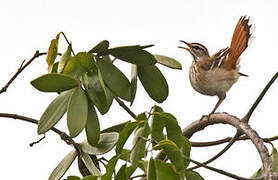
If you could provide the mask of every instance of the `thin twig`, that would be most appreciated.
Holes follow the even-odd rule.
[[[23,61],[17,71],[7,83],[0,91],[0,94],[7,91],[7,89],[10,85],[17,77],[32,61],[39,57],[43,55],[44,55],[48,54],[45,52],[41,53],[37,50],[34,55],[29,61],[25,63],[25,60]]]
[[[229,142],[232,138],[233,137],[227,137],[219,140],[206,142],[196,142],[190,141],[190,142],[193,148],[194,147],[206,147],[218,145]],[[262,138],[262,140],[266,143],[268,143],[272,141],[278,140],[278,136],[274,136],[272,137],[266,138]],[[247,136],[245,135],[240,137],[236,140],[238,141],[245,140],[249,140],[251,139]]]
[[[71,44],[64,33],[65,32],[62,32],[58,33],[63,35],[71,50],[74,56],[75,56],[75,53],[74,52]]]
[[[58,129],[54,127],[53,127],[49,130],[51,130],[59,135],[63,141],[67,143],[69,145],[73,145],[77,151],[79,153],[80,153],[80,149],[78,144],[68,135],[64,132],[63,132]],[[13,119],[20,120],[28,122],[35,124],[38,124],[38,120],[31,118],[15,114],[4,113],[0,113],[0,117],[10,118]]]
[[[127,113],[131,116],[132,116],[133,119],[136,119],[136,115],[125,105],[123,101],[122,101],[117,97],[115,97],[115,99],[122,108],[126,110]]]
[[[203,167],[210,170],[226,176],[239,180],[263,180],[263,177],[257,178],[247,178],[241,177],[237,175],[230,173],[221,169],[215,168],[199,162],[192,159],[188,157],[184,156],[185,159],[196,164],[197,165],[201,167]]]
[[[208,164],[212,162],[218,158],[226,152],[234,143],[241,134],[238,130],[235,135],[223,149],[215,155],[206,161],[201,164]],[[192,170],[199,168],[200,166],[198,165],[190,168],[187,169]]]
[[[31,147],[36,144],[40,143],[43,139],[46,139],[44,138],[46,137],[44,133],[43,137],[38,140],[34,142],[30,143],[30,147]]]
[[[141,174],[143,175],[138,175],[128,178],[131,180],[137,178],[142,178],[146,177],[146,174]]]
[[[264,88],[263,90],[258,97],[248,112],[243,119],[244,120],[248,122],[252,114],[262,99],[270,87],[278,77],[278,71],[271,79],[268,83]]]

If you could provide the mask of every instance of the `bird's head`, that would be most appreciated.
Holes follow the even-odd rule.
[[[183,47],[179,46],[179,48],[185,49],[190,52],[190,53],[193,57],[195,61],[197,61],[205,57],[209,57],[209,53],[206,47],[203,45],[199,43],[189,43],[182,40],[179,40],[182,42],[187,45],[187,47]]]

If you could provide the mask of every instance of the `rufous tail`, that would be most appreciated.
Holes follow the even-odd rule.
[[[232,39],[231,44],[229,49],[229,53],[227,59],[224,64],[224,68],[228,70],[235,69],[236,69],[238,62],[237,62],[240,56],[247,47],[248,47],[248,43],[251,36],[250,29],[252,25],[249,25],[249,18],[246,18],[246,16],[242,16],[239,20],[235,28]]]

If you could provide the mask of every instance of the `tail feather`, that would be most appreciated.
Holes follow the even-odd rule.
[[[229,70],[234,69],[236,69],[237,65],[237,62],[240,56],[243,52],[248,46],[249,38],[250,40],[251,35],[250,31],[251,25],[247,24],[249,23],[249,18],[246,18],[246,16],[242,16],[239,20],[235,28],[232,39],[228,56],[226,62],[225,60],[224,68]]]

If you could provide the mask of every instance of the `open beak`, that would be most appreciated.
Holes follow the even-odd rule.
[[[184,43],[189,47],[184,47],[178,46],[178,48],[185,49],[190,52],[191,52],[192,47],[191,44],[182,40],[179,41],[183,43]]]

